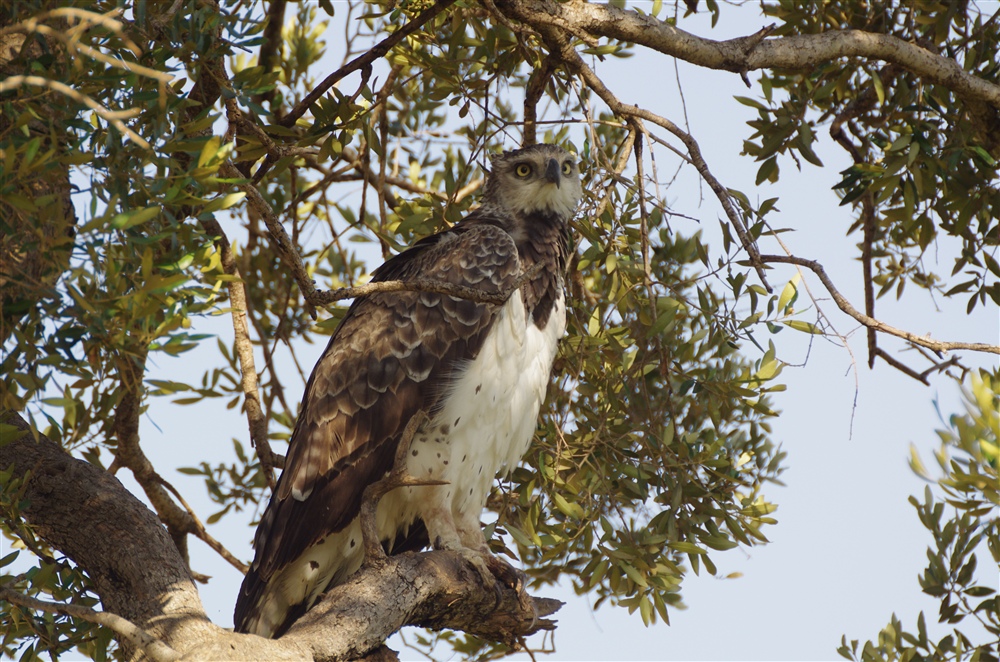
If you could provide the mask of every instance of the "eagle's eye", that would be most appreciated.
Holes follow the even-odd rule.
[[[515,170],[515,174],[519,177],[523,178],[528,177],[531,173],[531,165],[523,163],[517,166]]]
[[[571,161],[565,161],[562,166],[562,173],[567,176],[572,173],[573,165]]]

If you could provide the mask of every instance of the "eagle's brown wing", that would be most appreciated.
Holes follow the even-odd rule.
[[[419,412],[435,413],[456,368],[476,357],[501,306],[424,292],[374,294],[354,301],[308,381],[302,407],[290,441],[285,467],[255,535],[255,559],[241,589],[235,613],[237,631],[252,612],[267,583],[277,570],[297,559],[309,546],[348,525],[358,515],[363,489],[390,470],[400,436],[408,421]],[[473,215],[460,225],[424,240],[388,261],[373,274],[373,281],[404,280],[421,277],[498,293],[514,285],[520,267],[515,241],[491,219]]]

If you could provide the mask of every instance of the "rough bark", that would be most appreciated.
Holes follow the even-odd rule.
[[[963,98],[985,103],[1000,110],[1000,86],[964,71],[958,63],[893,36],[854,30],[847,30],[767,39],[765,32],[725,41],[716,41],[691,34],[653,16],[615,7],[611,4],[594,4],[579,0],[561,3],[550,0],[496,0],[495,6],[505,14],[528,24],[544,24],[562,28],[571,34],[610,38],[640,45],[703,67],[741,73],[766,68],[807,69],[839,57],[858,57],[895,63],[928,81],[944,85]]]

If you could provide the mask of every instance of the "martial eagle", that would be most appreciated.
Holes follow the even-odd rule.
[[[363,548],[358,515],[364,489],[390,471],[404,428],[415,415],[425,420],[413,438],[405,468],[413,477],[446,481],[443,485],[398,488],[383,497],[376,514],[380,537],[394,551],[433,547],[490,555],[479,519],[496,473],[511,470],[520,460],[532,438],[560,336],[565,332],[564,272],[568,250],[568,226],[581,196],[578,164],[571,154],[556,146],[543,143],[493,157],[480,207],[450,229],[428,237],[387,261],[373,273],[372,281],[427,279],[498,293],[511,289],[520,275],[540,263],[541,269],[500,305],[422,291],[374,294],[356,299],[336,331],[309,379],[282,473],[254,536],[255,558],[241,588],[235,610],[236,631],[278,637],[329,588],[345,581],[363,563]]]

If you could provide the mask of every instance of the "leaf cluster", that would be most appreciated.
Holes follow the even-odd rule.
[[[843,641],[839,653],[848,660],[955,660],[996,661],[1000,655],[1000,598],[995,587],[996,568],[1000,563],[1000,445],[1000,372],[982,370],[971,375],[964,394],[967,412],[950,416],[947,427],[938,431],[942,446],[934,454],[940,473],[934,479],[914,449],[910,465],[919,476],[937,483],[939,496],[928,485],[922,500],[912,495],[909,500],[933,541],[927,550],[927,566],[918,579],[922,592],[940,601],[937,622],[951,627],[939,638],[928,625],[923,611],[917,616],[916,629],[908,628],[894,615],[877,639],[860,644],[857,640]],[[984,555],[987,563],[979,562]]]
[[[861,231],[860,246],[874,263],[873,275],[878,297],[892,291],[900,298],[907,283],[948,296],[967,295],[969,311],[989,301],[1000,304],[1000,269],[994,256],[1000,231],[1000,190],[997,185],[1000,168],[1000,125],[995,111],[963,98],[945,86],[920,79],[896,64],[879,64],[857,58],[837,58],[808,71],[769,71],[759,79],[764,99],[739,98],[742,103],[758,110],[758,117],[748,123],[755,131],[744,143],[744,152],[761,162],[756,183],[778,181],[782,156],[791,157],[795,164],[824,165],[814,151],[823,128],[853,161],[835,188],[842,202],[859,210],[859,218],[847,231]],[[949,4],[928,0],[912,3],[841,3],[836,6],[785,1],[765,5],[765,13],[779,21],[774,35],[815,34],[833,30],[856,29],[891,35],[958,62],[964,70],[992,82],[1000,81],[999,24],[967,3]],[[949,273],[938,273],[932,248],[947,237],[960,244]]]

